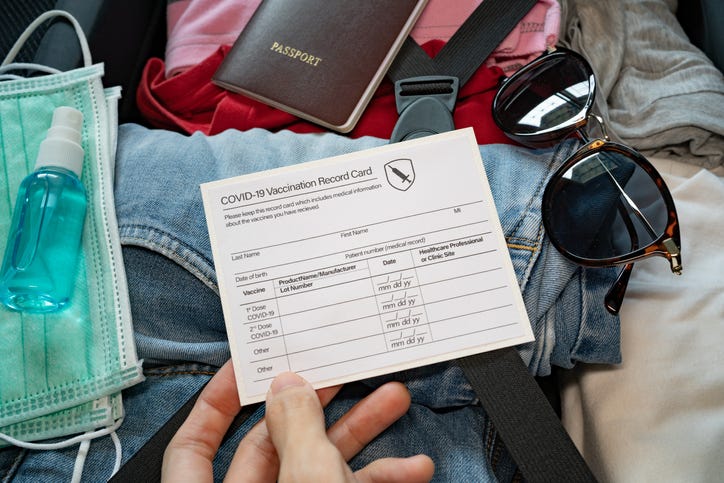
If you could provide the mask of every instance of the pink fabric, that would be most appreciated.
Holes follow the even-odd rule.
[[[497,66],[503,69],[508,75],[543,53],[547,48],[556,44],[558,40],[561,14],[559,3],[555,0],[539,0],[486,60],[484,64],[490,67]],[[483,0],[430,0],[411,33],[414,40],[421,45],[432,39],[448,40]]]
[[[178,74],[201,62],[216,51],[220,45],[232,45],[249,20],[262,0],[176,0],[169,3],[167,9],[168,36],[165,59],[166,78]],[[500,66],[508,75],[557,43],[560,21],[560,6],[556,0],[540,0],[485,62],[488,67]],[[410,35],[421,45],[432,39],[447,41],[482,0],[430,0]]]
[[[430,40],[437,39],[447,42],[462,24],[483,0],[429,0],[429,1],[410,34],[417,43],[421,45]]]
[[[175,0],[167,4],[167,29],[168,35],[165,56],[167,78],[180,73],[197,64],[215,52],[220,45],[231,45],[246,25],[262,0]]]
[[[486,60],[485,64],[489,66],[498,66],[509,75],[539,56],[548,48],[556,45],[558,41],[561,15],[560,6],[557,0],[539,0],[512,31]]]

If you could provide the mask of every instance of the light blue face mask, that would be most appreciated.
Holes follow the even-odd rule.
[[[0,433],[26,441],[71,434],[113,424],[121,415],[120,390],[140,382],[143,378],[134,343],[126,281],[116,221],[113,194],[113,176],[119,88],[104,89],[102,85],[103,64],[93,65],[86,39],[76,20],[64,11],[49,11],[38,18],[19,39],[0,68],[0,252],[4,249],[19,183],[33,168],[38,148],[47,131],[55,107],[72,106],[83,113],[82,144],[85,154],[81,180],[87,192],[88,209],[82,239],[82,251],[71,304],[61,312],[41,315],[13,312],[0,305],[0,357],[5,371],[0,380]],[[74,25],[82,46],[85,66],[68,72],[59,72],[40,66],[30,65],[34,69],[45,71],[48,75],[22,79],[9,73],[27,65],[10,64],[25,41],[38,25],[55,16],[65,17]]]

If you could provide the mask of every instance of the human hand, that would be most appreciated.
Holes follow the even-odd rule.
[[[322,389],[316,393],[307,382],[295,374],[285,373],[276,377],[267,396],[267,417],[249,431],[238,447],[226,475],[226,479],[246,482],[305,481],[430,481],[435,467],[427,456],[420,455],[409,458],[387,458],[375,461],[354,474],[346,463],[367,444],[404,414],[409,407],[410,397],[405,387],[398,383],[386,383],[357,404],[325,432],[322,407],[329,403],[342,386]],[[228,361],[205,387],[191,412],[170,443],[164,455],[162,481],[209,481],[213,479],[212,462],[224,435],[240,408],[232,364]]]

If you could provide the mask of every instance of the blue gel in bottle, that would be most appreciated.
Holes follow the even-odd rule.
[[[51,125],[45,140],[41,142],[34,171],[21,182],[15,206],[0,274],[0,301],[13,310],[37,313],[57,311],[67,305],[73,292],[82,232],[86,213],[86,194],[80,179],[84,152],[80,145],[82,120],[82,112],[69,107],[59,107],[54,111]]]

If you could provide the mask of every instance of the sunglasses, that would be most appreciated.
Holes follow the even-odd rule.
[[[550,241],[560,253],[577,264],[593,267],[625,266],[605,298],[605,305],[609,312],[617,315],[621,306],[634,261],[654,255],[667,257],[673,273],[681,274],[680,235],[675,205],[662,177],[645,157],[630,147],[610,141],[603,120],[591,112],[595,97],[596,83],[592,68],[582,56],[568,49],[559,48],[546,53],[504,80],[493,101],[493,117],[497,125],[512,139],[528,147],[550,146],[571,135],[577,135],[585,144],[566,160],[552,176],[544,191],[542,202],[543,224]],[[594,119],[600,127],[602,138],[590,139],[583,129]]]

